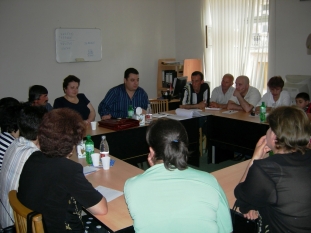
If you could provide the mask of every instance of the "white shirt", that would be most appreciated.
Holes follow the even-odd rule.
[[[257,104],[257,106],[261,106],[262,102],[265,102],[266,107],[273,107],[286,106],[290,106],[291,104],[291,98],[289,93],[285,90],[284,90],[282,91],[281,92],[279,98],[277,101],[274,101],[273,96],[271,93],[272,92],[266,92],[268,93],[264,94],[260,101]]]
[[[248,102],[251,105],[255,107],[261,98],[261,95],[257,88],[251,86],[250,85],[247,93],[244,97],[244,100]],[[233,96],[229,99],[232,101],[239,105],[240,105],[239,101],[238,101],[237,97]]]
[[[214,89],[212,92],[211,99],[210,97],[210,102],[215,102],[219,104],[227,104],[230,99],[232,96],[235,89],[231,86],[224,95],[222,88],[223,87],[219,86],[215,88]]]
[[[20,138],[15,139],[5,152],[3,161],[2,168],[0,175],[0,198],[6,209],[10,214],[13,220],[14,219],[13,212],[8,199],[8,194],[10,190],[17,190],[18,188],[20,175],[25,163],[31,154],[39,149],[33,142],[28,140],[23,137],[18,137]],[[1,204],[0,211],[0,218],[2,227],[6,227],[13,224],[7,213]]]

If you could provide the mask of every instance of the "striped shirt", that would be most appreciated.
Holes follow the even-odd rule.
[[[138,107],[142,107],[141,108],[146,110],[149,102],[147,93],[141,88],[139,86],[136,90],[131,100],[126,91],[124,83],[119,85],[109,90],[105,97],[101,102],[98,107],[98,112],[101,117],[105,115],[107,115],[111,114],[112,118],[126,118],[128,115],[128,109],[129,105],[132,105],[134,109]]]
[[[24,165],[27,160],[32,153],[39,150],[37,146],[33,142],[28,140],[23,137],[18,137],[20,138],[15,139],[11,145],[7,150],[4,156],[2,170],[0,174],[0,198],[6,209],[10,214],[13,220],[13,212],[10,206],[8,199],[8,194],[10,190],[18,190],[19,179]],[[13,224],[5,209],[1,205],[0,212],[0,222],[3,228]]]
[[[4,155],[7,149],[11,144],[14,140],[15,139],[11,134],[7,132],[2,132],[4,133],[0,133],[0,173],[1,171],[3,160]]]

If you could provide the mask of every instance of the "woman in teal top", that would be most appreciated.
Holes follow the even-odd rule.
[[[146,138],[150,152],[148,157],[148,161],[151,167],[142,174],[127,180],[124,190],[126,200],[131,216],[134,221],[135,232],[142,232],[146,233],[151,232],[194,232],[227,233],[232,232],[232,223],[228,203],[225,194],[215,178],[209,173],[190,168],[187,164],[188,150],[188,138],[186,130],[180,122],[169,119],[161,119],[152,122],[148,128]]]

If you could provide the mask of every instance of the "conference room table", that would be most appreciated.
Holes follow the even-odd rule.
[[[146,134],[148,123],[144,126],[139,126],[130,128],[117,131],[97,126],[96,130],[92,130],[90,125],[88,125],[85,135],[91,135],[95,148],[99,148],[101,140],[101,136],[105,135],[109,145],[109,149],[110,153],[116,157],[129,163],[135,166],[139,163],[146,162],[147,160],[147,156],[149,153],[149,147],[146,140]],[[188,163],[194,166],[199,167],[200,155],[200,146],[199,123],[199,118],[193,118],[189,119],[185,119],[180,121],[186,129],[188,134],[189,143],[188,148],[191,153],[189,157]],[[176,111],[170,111],[172,115]]]
[[[90,174],[86,175],[86,179],[92,184],[95,189],[98,186],[102,186],[124,192],[123,191],[126,180],[144,172],[144,171],[117,158],[111,156],[111,158],[115,160],[115,164],[108,170],[104,170],[101,168],[97,171]],[[97,215],[93,216],[100,221],[105,227],[105,228],[111,232],[125,233],[126,232],[134,232],[133,225],[133,221],[129,213],[125,200],[124,195],[122,195],[117,198],[109,202],[108,203],[108,214],[103,216]],[[249,161],[245,161],[234,165],[211,173],[217,180],[223,189],[228,200],[230,208],[232,208],[235,201],[234,193],[234,189],[239,182],[244,173]],[[77,158],[76,153],[70,158],[86,167],[87,165],[85,158]]]

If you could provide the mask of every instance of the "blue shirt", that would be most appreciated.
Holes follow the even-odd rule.
[[[105,115],[107,115],[111,114],[112,119],[113,118],[126,118],[128,114],[127,112],[128,110],[129,104],[133,106],[134,110],[138,107],[140,107],[146,110],[149,102],[147,93],[141,88],[139,86],[136,90],[131,100],[126,91],[124,83],[119,85],[109,90],[105,97],[101,102],[98,107],[98,112],[101,117]]]

